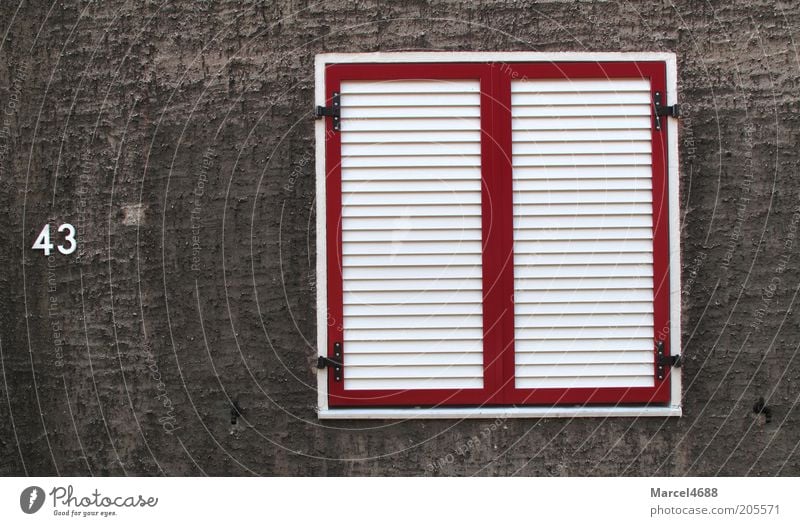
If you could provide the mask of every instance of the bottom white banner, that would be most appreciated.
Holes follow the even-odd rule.
[[[269,524],[319,523],[352,526],[409,525],[409,521],[454,524],[503,524],[505,520],[533,524],[585,521],[593,524],[732,524],[765,525],[800,524],[796,497],[797,479],[665,478],[301,478],[0,478],[0,524],[96,523],[117,525],[192,520],[203,524],[236,521]]]

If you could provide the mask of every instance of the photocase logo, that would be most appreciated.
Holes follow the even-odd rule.
[[[34,485],[23,490],[20,496],[20,506],[23,512],[27,514],[32,514],[37,512],[43,505],[45,498],[45,494],[42,488]]]

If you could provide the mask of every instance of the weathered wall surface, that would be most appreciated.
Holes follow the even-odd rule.
[[[0,227],[2,391],[0,395],[0,474],[163,474],[410,475],[422,474],[571,475],[800,474],[800,371],[797,296],[800,279],[798,144],[800,137],[800,65],[796,40],[800,34],[800,6],[795,2],[553,2],[455,1],[381,3],[369,1],[131,1],[3,2],[0,8]],[[681,145],[685,414],[682,419],[618,419],[324,423],[315,420],[315,256],[312,110],[314,54],[322,52],[380,50],[674,51],[678,54],[680,98],[684,109]],[[29,248],[46,221],[77,225],[79,251],[49,258]],[[771,420],[753,413],[753,404],[763,395],[771,411]],[[229,405],[235,398],[245,413],[232,425]]]

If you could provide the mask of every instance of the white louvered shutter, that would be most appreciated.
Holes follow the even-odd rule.
[[[653,224],[651,118],[652,108],[649,80],[641,79],[524,79],[511,82],[515,331],[515,383],[517,388],[646,387],[654,386],[653,358]]]
[[[398,81],[341,81],[341,209],[344,355],[344,390],[371,390],[462,389],[483,387],[483,327],[482,314],[480,81],[476,80],[406,80]]]

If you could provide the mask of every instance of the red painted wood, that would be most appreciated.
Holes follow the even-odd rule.
[[[508,405],[514,386],[514,270],[513,229],[512,149],[511,90],[510,79],[506,77],[503,64],[495,64],[493,68],[494,96],[495,105],[493,127],[493,135],[497,150],[493,165],[494,174],[496,181],[494,196],[499,206],[497,225],[501,228],[501,245],[495,252],[494,257],[498,262],[497,278],[499,293],[495,310],[498,314],[498,325],[502,327],[502,337],[499,353],[502,364],[502,376],[500,380],[501,395],[497,401]]]
[[[583,63],[407,64],[335,64],[326,68],[326,100],[329,105],[333,93],[340,91],[341,80],[462,79],[481,79],[481,114],[483,265],[484,385],[482,389],[391,390],[344,390],[344,382],[334,382],[332,370],[327,374],[330,407],[473,405],[643,404],[668,402],[670,398],[669,373],[652,388],[517,389],[514,385],[513,220],[513,196],[512,192],[510,86],[511,80],[521,78],[649,78],[653,91],[666,92],[666,70],[664,62],[587,62]],[[665,351],[669,356],[669,247],[666,132],[669,119],[663,118],[664,132],[652,132],[654,251],[654,338],[665,341]],[[333,131],[331,119],[326,119],[326,178],[328,294],[328,355],[332,356],[333,342],[343,341],[342,315],[341,216],[341,151],[340,134]],[[344,340],[342,352],[347,353],[347,344]]]
[[[333,357],[333,342],[343,342],[343,296],[342,277],[341,214],[341,141],[340,133],[334,131],[332,118],[325,118],[326,138],[326,225],[327,237],[326,241],[327,249],[327,294],[328,312],[326,316],[328,327],[328,338],[327,345],[329,357]],[[328,81],[326,88],[326,105],[331,106],[333,93],[339,91],[339,84]],[[335,381],[333,368],[328,368],[328,391],[335,390],[337,384],[342,383]]]
[[[652,133],[653,193],[654,253],[654,322],[655,332],[654,341],[664,341],[664,355],[671,356],[672,352],[670,342],[670,300],[669,209],[667,129],[671,125],[669,117],[662,117],[661,121],[662,131],[656,131],[654,126]],[[661,94],[666,105],[666,68],[662,63],[651,77],[651,97],[658,90]],[[666,388],[654,394],[654,401],[668,402],[670,398],[670,367],[666,366],[665,377],[661,382]]]
[[[486,88],[482,88],[481,104],[482,156],[482,229],[483,243],[482,252],[483,280],[483,311],[484,345],[485,385],[488,389],[486,404],[502,404],[502,394],[503,364],[500,358],[504,334],[503,326],[501,321],[503,305],[502,298],[504,291],[502,282],[498,279],[502,262],[502,253],[507,247],[503,236],[505,231],[502,222],[503,208],[504,202],[497,197],[501,194],[499,187],[502,182],[498,176],[497,163],[499,159],[499,150],[495,136],[496,132],[495,121],[497,109],[496,92],[496,77],[493,66],[489,65],[486,69]]]

